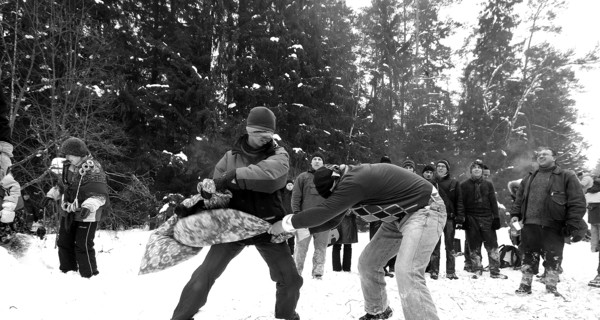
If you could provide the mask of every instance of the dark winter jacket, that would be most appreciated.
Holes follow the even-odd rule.
[[[285,187],[289,168],[289,157],[284,148],[277,145],[273,140],[259,150],[249,150],[246,142],[249,135],[245,134],[237,141],[232,150],[228,151],[220,160],[215,167],[213,176],[216,180],[229,170],[235,170],[235,177],[238,188],[231,190],[233,195],[228,208],[236,209],[256,216],[272,223],[281,220],[285,213],[279,190]]]
[[[453,178],[452,179],[449,174],[443,177],[437,177],[434,181],[434,186],[438,189],[446,207],[447,215],[447,219],[454,219],[456,215],[464,216],[464,212],[463,201],[459,184],[457,180]]]
[[[68,203],[72,203],[77,199],[80,208],[87,207],[86,202],[94,202],[93,198],[100,199],[103,204],[92,211],[87,218],[83,219],[77,214],[74,215],[74,220],[87,222],[100,221],[106,208],[109,206],[108,187],[105,173],[100,163],[90,156],[83,158],[78,166],[71,165],[66,172],[63,183],[65,183],[64,197],[62,200],[63,205]],[[65,217],[70,213],[61,209],[61,216]],[[83,169],[84,165],[88,170]]]
[[[460,183],[460,190],[462,197],[465,215],[478,218],[495,219],[499,219],[498,203],[495,194],[495,190],[493,185],[491,182],[484,179],[481,180],[480,193],[482,198],[482,202],[477,203],[475,197],[476,189],[475,183],[472,179],[468,179]]]
[[[560,230],[567,225],[577,228],[582,226],[581,221],[586,211],[586,203],[583,191],[579,181],[574,173],[556,166],[553,170],[547,185],[546,192],[546,197],[543,204],[542,226]],[[514,203],[511,209],[511,217],[517,217],[521,220],[525,219],[524,224],[527,218],[525,214],[527,209],[527,205],[531,182],[538,172],[538,170],[531,172],[522,180]]]
[[[293,212],[291,204],[292,191],[288,190],[285,187],[280,190],[281,194],[282,202],[285,212],[286,216],[288,214],[292,214]]]
[[[356,215],[351,212],[347,212],[337,229],[339,233],[339,237],[336,243],[341,244],[350,244],[358,242],[358,231],[356,219]]]

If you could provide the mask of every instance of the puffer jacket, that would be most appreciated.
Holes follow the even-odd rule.
[[[241,147],[248,135],[244,135],[237,141],[232,150],[226,152],[216,165],[213,175],[215,179],[220,177],[229,170],[235,170],[235,177],[238,188],[231,190],[233,196],[229,204],[229,208],[239,210],[254,215],[271,223],[281,220],[286,213],[282,203],[281,194],[278,190],[285,187],[289,168],[289,156],[283,147],[278,146],[273,139],[263,151],[257,154],[248,154]]]
[[[586,203],[583,191],[580,182],[574,173],[556,166],[553,170],[549,179],[546,190],[546,197],[543,204],[544,209],[542,219],[542,225],[553,229],[560,230],[567,225],[577,228],[582,226],[581,222],[586,210]],[[522,180],[511,210],[511,217],[517,217],[521,220],[526,217],[527,204],[531,182],[538,172],[537,170],[530,173]]]

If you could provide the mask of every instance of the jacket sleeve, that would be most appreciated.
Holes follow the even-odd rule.
[[[524,191],[526,183],[529,179],[529,177],[525,177],[527,178],[522,179],[521,183],[520,183],[518,191],[516,193],[516,197],[511,208],[510,213],[511,217],[518,217],[521,221],[523,218],[521,214],[521,209],[524,199],[525,196]]]
[[[302,191],[304,187],[304,183],[303,174],[300,174],[296,179],[292,192],[291,199],[291,203],[292,213],[297,213],[301,211],[302,203]]]
[[[273,193],[286,186],[287,175],[289,170],[289,158],[288,154],[283,147],[278,147],[273,155],[257,163],[244,167],[236,168],[236,180],[240,189],[266,193]]]
[[[572,225],[576,227],[580,225],[579,222],[582,219],[586,212],[586,202],[585,198],[580,182],[577,178],[573,173],[567,173],[567,176],[565,178],[566,182],[565,190],[567,194],[566,213],[567,224]]]
[[[488,196],[490,203],[494,219],[498,219],[499,217],[499,212],[498,203],[495,192],[495,188],[491,182],[489,182],[488,185],[490,190]]]

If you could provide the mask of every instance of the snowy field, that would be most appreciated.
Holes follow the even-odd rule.
[[[181,290],[194,270],[202,261],[207,250],[202,250],[198,256],[175,267],[158,273],[138,276],[139,265],[150,231],[133,230],[120,232],[98,231],[96,238],[97,257],[100,275],[87,280],[74,273],[63,274],[58,269],[57,251],[54,247],[55,235],[49,235],[45,241],[38,240],[24,257],[17,260],[0,247],[0,320],[69,320],[73,319],[100,320],[168,320],[178,300]],[[546,294],[543,284],[534,281],[532,296],[519,297],[514,294],[520,280],[520,272],[510,269],[501,269],[510,279],[498,280],[489,278],[489,273],[484,273],[483,279],[474,280],[463,269],[464,257],[457,257],[458,280],[449,280],[444,277],[445,258],[442,249],[441,274],[439,281],[426,278],[441,319],[600,319],[600,289],[588,287],[586,283],[595,276],[599,255],[590,253],[588,241],[565,246],[563,270],[558,288],[569,301]],[[248,247],[232,262],[213,288],[206,306],[196,315],[195,319],[226,320],[244,319],[248,320],[273,319],[275,284],[270,280],[267,267],[253,247]],[[329,247],[325,274],[322,281],[310,278],[311,262],[308,258],[305,267],[305,280],[297,310],[303,320],[318,320],[357,319],[364,314],[362,296],[356,266],[359,254],[368,241],[368,234],[360,233],[358,244],[353,245],[353,271],[349,273],[333,273],[331,269]],[[386,278],[388,283],[388,293],[394,313],[391,319],[403,319],[395,279]],[[498,230],[500,244],[509,244],[507,229]],[[459,231],[457,237],[464,239],[464,233]]]

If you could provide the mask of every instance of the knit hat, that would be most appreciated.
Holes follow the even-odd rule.
[[[414,162],[414,161],[407,159],[408,160],[404,160],[402,164],[402,167],[405,168],[408,166],[412,166],[414,169],[416,166]]]
[[[246,126],[257,129],[270,131],[274,132],[276,127],[276,117],[273,112],[269,109],[265,107],[255,107],[251,109],[249,114],[247,118],[247,122]]]
[[[312,154],[309,159],[312,163],[312,159],[316,158],[314,157],[318,157],[321,158],[324,162],[325,160],[325,159],[323,155],[319,152],[315,152],[317,153]]]
[[[336,179],[333,176],[333,170],[329,169],[325,167],[322,167],[315,171],[313,181],[318,192],[324,199],[330,196],[332,192],[332,188]]]
[[[482,170],[484,168],[484,164],[482,160],[478,159],[474,161],[473,161],[470,166],[470,173],[475,166],[479,166]]]
[[[448,172],[450,171],[450,166],[448,161],[444,159],[441,160],[440,160],[435,164],[438,165],[441,163],[441,164],[445,165]]]
[[[81,139],[73,137],[70,137],[63,142],[60,148],[59,154],[64,155],[71,155],[75,156],[84,157],[90,154],[90,153],[85,143]]]
[[[435,172],[435,167],[430,164],[427,165],[423,168],[422,173],[427,172],[425,171],[430,171]]]
[[[380,159],[380,163],[391,163],[391,160],[389,156],[385,155]]]

